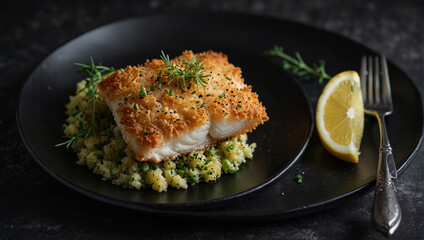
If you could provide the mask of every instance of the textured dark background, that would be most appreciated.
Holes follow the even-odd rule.
[[[0,1],[0,100],[1,104],[0,123],[0,239],[64,239],[109,238],[113,239],[140,238],[171,239],[177,238],[208,239],[229,239],[376,239],[383,238],[371,225],[370,215],[373,193],[367,194],[333,209],[310,215],[282,221],[247,223],[228,222],[224,223],[170,219],[146,216],[139,213],[101,203],[71,190],[56,181],[42,170],[31,158],[21,143],[15,123],[15,109],[17,93],[31,70],[52,51],[76,36],[102,25],[123,19],[160,13],[179,12],[189,10],[238,12],[269,16],[300,22],[337,33],[357,41],[377,51],[385,54],[408,74],[422,91],[424,75],[423,69],[424,37],[424,3],[420,1],[339,1],[335,0],[321,1],[296,0],[284,1],[273,0],[269,1],[239,0],[235,1],[158,1],[103,1],[99,2],[75,0],[67,2],[51,1],[36,2]],[[404,220],[392,239],[424,239],[424,210],[423,147],[421,147],[413,162],[397,182]]]

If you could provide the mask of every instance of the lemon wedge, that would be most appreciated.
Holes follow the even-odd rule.
[[[316,113],[316,123],[319,137],[324,147],[334,156],[342,160],[350,162],[357,163],[360,154],[359,150],[364,128],[364,111],[362,95],[360,85],[360,78],[357,72],[353,71],[345,71],[333,77],[326,85],[318,101]]]

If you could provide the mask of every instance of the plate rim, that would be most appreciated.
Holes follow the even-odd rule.
[[[192,207],[224,203],[234,199],[239,198],[257,191],[272,184],[287,171],[301,158],[308,146],[315,127],[315,120],[312,105],[307,96],[305,91],[298,82],[291,78],[290,79],[299,90],[301,97],[305,100],[306,104],[308,120],[310,121],[305,139],[297,153],[290,163],[281,170],[262,183],[246,190],[228,196],[201,201],[174,203],[133,202],[113,198],[96,192],[76,184],[62,176],[41,159],[30,145],[25,135],[20,121],[21,103],[23,92],[36,70],[42,66],[46,60],[63,48],[86,35],[98,30],[109,27],[116,24],[125,24],[125,22],[140,21],[150,18],[172,17],[181,16],[179,12],[171,15],[163,14],[156,14],[120,20],[102,25],[89,30],[75,37],[54,49],[38,64],[31,71],[20,88],[17,96],[15,117],[19,135],[27,151],[34,160],[50,175],[55,179],[66,186],[84,195],[97,200],[114,205],[148,212],[148,210],[156,211],[160,208],[169,213],[172,208],[183,207]],[[225,13],[209,13],[209,15],[229,15]],[[255,17],[254,15],[244,14],[237,14],[246,17]]]

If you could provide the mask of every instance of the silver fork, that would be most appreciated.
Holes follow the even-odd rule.
[[[361,64],[361,84],[364,103],[365,113],[376,117],[379,125],[380,133],[380,144],[376,185],[375,194],[375,198],[373,208],[372,218],[378,230],[388,236],[392,235],[399,226],[401,219],[401,211],[399,203],[396,196],[396,188],[393,181],[397,176],[396,167],[388,137],[384,117],[391,114],[393,110],[392,98],[386,58],[382,56],[378,57],[363,56]]]

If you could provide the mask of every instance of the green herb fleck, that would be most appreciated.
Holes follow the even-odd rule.
[[[298,174],[296,177],[297,182],[300,184],[303,182],[303,178],[301,174]]]
[[[235,148],[234,144],[231,144],[230,146],[226,148],[226,151],[229,152]]]
[[[215,155],[217,152],[217,151],[214,147],[209,147],[205,150],[204,154],[207,158],[208,157]]]
[[[133,107],[136,111],[137,110],[139,109],[138,104],[134,103]]]
[[[177,161],[177,165],[176,163],[178,169],[180,169],[184,167],[184,162],[181,161],[181,159],[178,159]]]
[[[169,96],[173,96],[173,90],[165,89],[165,92],[168,93]]]
[[[150,92],[146,92],[145,88],[141,85],[140,88],[139,97],[142,98],[143,98],[150,94]]]

